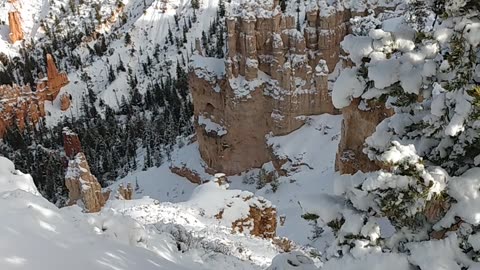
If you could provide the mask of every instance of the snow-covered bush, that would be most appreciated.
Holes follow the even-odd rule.
[[[328,223],[336,237],[336,241],[329,249],[327,258],[338,257],[361,260],[382,253],[400,253],[408,256],[409,263],[417,266],[421,269],[472,269],[479,266],[478,259],[477,233],[480,223],[477,217],[480,207],[476,206],[480,173],[476,167],[480,164],[480,26],[478,1],[456,0],[438,1],[411,1],[408,15],[383,21],[380,29],[370,29],[367,35],[348,35],[341,44],[354,66],[343,70],[333,88],[333,103],[338,108],[347,107],[354,98],[384,102],[396,112],[378,125],[375,133],[367,139],[364,151],[371,160],[381,165],[383,170],[340,177],[336,183],[336,193],[347,200],[347,207]],[[424,20],[414,20],[421,15]]]

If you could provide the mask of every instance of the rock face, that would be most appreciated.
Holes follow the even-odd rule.
[[[366,138],[373,134],[378,124],[386,118],[392,115],[393,112],[380,103],[376,104],[372,103],[368,105],[370,109],[366,111],[359,109],[360,100],[356,99],[347,107],[342,110],[343,118],[341,138],[336,158],[335,166],[337,171],[341,174],[355,174],[357,171],[368,172],[381,169],[377,164],[369,159],[368,156],[363,153],[364,143]]]
[[[4,136],[8,128],[15,124],[22,130],[24,129],[27,124],[37,124],[39,120],[45,116],[45,112],[44,105],[45,101],[53,101],[57,96],[61,88],[68,83],[68,79],[65,73],[59,73],[51,55],[47,55],[47,71],[48,76],[38,82],[37,87],[35,92],[29,85],[22,86],[14,85],[0,85],[0,138]],[[62,99],[62,110],[67,106]]]
[[[66,156],[69,159],[73,159],[78,153],[83,152],[79,138],[77,134],[72,131],[68,128],[65,127],[62,132],[63,136],[64,148]]]
[[[127,183],[127,185],[126,187],[121,184],[119,185],[118,192],[118,199],[128,200],[132,200],[133,196],[133,188],[131,184],[132,183]]]
[[[267,238],[273,238],[276,236],[277,216],[276,209],[271,206],[268,206],[267,201],[260,199],[257,201],[261,204],[250,204],[249,216],[247,218],[236,220],[232,225],[232,229],[234,232],[238,232],[242,233],[245,230],[249,230],[250,234],[258,237]],[[247,196],[247,203],[250,200]]]
[[[10,35],[9,33],[10,41],[13,43],[24,39],[24,35],[21,24],[21,20],[20,15],[18,11],[12,11],[8,13],[9,24],[10,28]]]
[[[325,113],[338,113],[332,105],[328,83],[328,74],[333,71],[339,59],[340,51],[339,44],[349,30],[349,23],[352,13],[346,10],[337,13],[325,14],[317,7],[307,9],[307,25],[302,32],[297,30],[295,16],[282,14],[276,0],[273,4],[260,3],[263,15],[252,16],[239,11],[246,8],[240,4],[227,19],[227,56],[225,61],[201,56],[201,52],[192,57],[191,70],[189,77],[195,112],[196,128],[200,152],[207,165],[216,171],[221,171],[229,175],[236,174],[251,168],[258,168],[272,159],[265,138],[268,134],[279,135],[287,134],[301,127],[304,123],[305,115],[315,115]]]
[[[109,196],[109,192],[103,194],[99,183],[96,178],[91,172],[87,161],[85,155],[81,150],[81,146],[77,143],[79,140],[77,135],[65,128],[64,135],[65,151],[70,154],[68,162],[67,173],[66,171],[65,182],[66,186],[69,192],[69,199],[67,203],[68,205],[79,204],[87,212],[91,213],[100,211]]]
[[[202,182],[202,180],[198,172],[192,170],[186,167],[180,167],[182,168],[176,167],[171,167],[170,169],[172,173],[174,173],[182,177],[184,177],[192,183],[197,184],[201,184]]]
[[[60,73],[57,68],[54,61],[53,56],[47,53],[47,78],[41,79],[37,85],[37,91],[40,91],[46,100],[53,101],[57,96],[61,88],[69,83],[68,77],[65,72]]]
[[[36,124],[41,118],[45,116],[44,104],[44,100],[39,96],[37,92],[32,91],[29,85],[25,86],[21,86],[15,85],[11,86],[7,85],[0,85],[0,95],[1,99],[0,104],[0,138],[6,134],[8,128],[15,124],[19,129],[23,130],[28,123]]]
[[[62,94],[60,98],[60,109],[63,111],[67,111],[71,104],[71,96],[68,94]]]

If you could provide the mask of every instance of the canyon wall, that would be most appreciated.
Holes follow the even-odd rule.
[[[39,80],[35,91],[28,85],[23,86],[13,85],[0,85],[0,138],[4,136],[10,126],[16,124],[22,131],[27,124],[37,124],[39,120],[45,116],[45,110],[44,105],[45,101],[54,101],[62,87],[68,84],[68,79],[66,74],[58,71],[51,55],[47,55],[47,77]],[[62,110],[68,109],[65,99],[62,103]]]
[[[332,105],[329,87],[328,75],[333,72],[340,59],[340,43],[349,31],[349,21],[352,16],[363,14],[344,9],[336,12],[326,13],[317,6],[308,7],[306,11],[306,25],[301,32],[297,30],[295,15],[282,14],[276,0],[273,5],[257,7],[257,13],[243,12],[247,7],[241,5],[226,20],[228,36],[227,41],[227,55],[225,60],[203,57],[197,41],[197,55],[192,57],[189,79],[194,103],[195,123],[200,152],[202,157],[211,169],[231,175],[253,168],[257,168],[272,160],[272,155],[266,144],[266,136],[287,134],[304,125],[305,116],[326,113],[334,114],[339,113]]]

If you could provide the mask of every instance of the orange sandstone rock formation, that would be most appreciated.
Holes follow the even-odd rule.
[[[276,236],[277,220],[277,215],[276,208],[267,200],[261,197],[256,197],[252,192],[228,191],[229,185],[229,181],[225,174],[221,173],[217,173],[210,181],[205,184],[204,188],[209,186],[218,188],[220,190],[226,190],[223,192],[215,191],[224,196],[221,202],[226,204],[224,206],[219,208],[217,213],[213,216],[217,219],[222,220],[227,222],[231,222],[232,232],[245,233],[255,236],[265,238],[273,238]],[[217,202],[218,198],[214,199],[210,202],[215,205]],[[204,196],[210,196],[215,193],[208,193]],[[240,213],[243,211],[248,209],[248,213]],[[202,185],[198,187],[201,189]],[[241,217],[234,217],[238,215]]]
[[[85,156],[83,152],[79,152],[73,159],[69,160],[65,181],[67,189],[69,190],[69,196],[68,205],[79,204],[86,210],[84,211],[91,213],[100,211],[107,199],[105,195],[101,192],[101,187],[96,178],[91,172]]]
[[[74,158],[78,153],[83,152],[81,145],[81,143],[77,134],[70,130],[69,128],[65,127],[62,133],[65,153],[67,158],[70,159]]]
[[[20,13],[17,11],[12,11],[8,13],[9,24],[10,28],[10,35],[9,33],[10,41],[13,43],[24,39],[24,34],[22,29]]]
[[[63,72],[59,72],[56,66],[52,55],[47,53],[47,77],[42,79],[37,85],[37,91],[41,92],[45,99],[51,101],[55,100],[62,87],[68,84],[69,82],[67,75]]]
[[[339,60],[340,52],[339,44],[349,30],[349,20],[353,13],[347,10],[325,16],[318,8],[311,8],[307,13],[307,26],[302,33],[297,30],[295,24],[295,17],[282,14],[277,6],[279,1],[275,1],[271,7],[264,7],[267,13],[272,10],[271,16],[257,17],[238,15],[227,17],[227,56],[225,61],[210,59],[197,54],[192,59],[192,68],[189,77],[194,104],[197,136],[201,155],[210,168],[231,175],[253,168],[258,168],[273,159],[266,143],[267,134],[280,135],[288,134],[302,126],[306,115],[315,115],[325,113],[339,113],[332,105],[328,84],[328,76],[334,69]],[[201,51],[197,42],[197,51]]]
[[[17,125],[22,131],[27,124],[37,124],[41,118],[45,117],[45,112],[44,105],[45,101],[53,101],[57,96],[61,88],[68,83],[68,79],[65,73],[59,73],[51,55],[47,55],[47,78],[42,79],[37,85],[36,92],[28,85],[23,86],[13,85],[0,85],[0,138],[4,136],[10,126]],[[69,95],[67,100],[62,97],[61,106],[62,111],[67,109],[71,101]]]
[[[71,95],[67,94],[62,94],[60,98],[60,107],[62,111],[65,111],[70,107],[71,103]]]
[[[118,192],[118,199],[128,200],[132,200],[133,196],[133,188],[131,184],[132,183],[127,183],[127,185],[126,187],[121,184],[119,185]]]
[[[100,185],[97,179],[91,172],[84,153],[81,151],[81,147],[78,135],[67,128],[65,128],[63,132],[64,138],[64,147],[67,154],[68,164],[65,180],[66,187],[69,191],[69,199],[67,203],[68,205],[79,204],[87,212],[91,213],[100,211],[103,206],[108,199],[110,192],[103,193]]]
[[[266,200],[258,199],[262,206],[250,205],[249,215],[247,218],[236,220],[232,225],[232,229],[234,232],[238,232],[242,233],[245,230],[249,230],[250,234],[258,237],[267,238],[273,238],[276,236],[277,218],[277,213],[275,208],[271,206],[265,206]]]
[[[0,85],[0,138],[6,134],[8,128],[16,124],[22,131],[28,123],[35,124],[45,115],[44,104],[44,99],[38,96],[37,92],[32,91],[29,85],[24,86],[12,85],[14,86],[6,85]]]

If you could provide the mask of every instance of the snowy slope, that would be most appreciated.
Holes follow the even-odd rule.
[[[82,70],[90,76],[94,91],[106,104],[115,109],[119,108],[119,102],[123,96],[129,97],[127,78],[126,73],[121,74],[110,84],[108,80],[108,65],[118,66],[120,58],[125,66],[135,71],[142,69],[141,63],[146,61],[147,57],[151,58],[157,46],[161,48],[165,46],[167,50],[161,53],[159,61],[150,70],[154,75],[147,77],[142,74],[138,75],[139,84],[137,87],[140,93],[144,94],[148,84],[154,83],[151,79],[165,78],[168,70],[174,76],[177,62],[188,61],[186,57],[190,55],[196,39],[201,37],[202,31],[207,31],[211,22],[215,17],[218,6],[218,0],[210,0],[200,1],[200,8],[194,13],[197,17],[197,22],[192,23],[192,27],[186,35],[188,42],[179,49],[169,44],[165,44],[169,29],[179,36],[182,32],[182,25],[186,22],[184,19],[194,15],[190,0],[175,0],[169,1],[151,0],[146,2],[148,6],[143,6],[142,1],[123,1],[126,5],[124,13],[129,14],[138,14],[138,17],[129,15],[128,23],[115,32],[116,38],[109,45],[109,50],[114,53],[95,58]],[[46,103],[46,110],[48,111],[47,124],[54,125],[64,118],[79,115],[82,97],[87,92],[87,85],[81,78],[82,72],[78,70],[68,74],[71,83],[62,89],[60,94],[65,93],[72,95],[73,99],[72,107],[66,111],[61,111],[59,97],[53,103]],[[93,47],[96,42],[93,41],[77,48],[74,52],[82,57],[83,62],[87,62],[92,60],[87,46]],[[176,30],[174,15],[180,16],[180,30]],[[128,31],[131,38],[131,44],[126,46],[124,37]],[[136,53],[131,53],[132,48]],[[144,53],[139,53],[140,49]]]
[[[0,226],[3,232],[0,236],[0,269],[46,270],[51,269],[93,270],[110,269],[121,270],[134,269],[151,270],[204,269],[261,269],[267,266],[278,251],[269,241],[238,235],[232,235],[226,226],[212,224],[212,219],[201,218],[197,209],[192,205],[175,205],[167,203],[159,204],[158,201],[146,198],[132,201],[110,201],[99,214],[85,214],[76,206],[59,209],[39,195],[29,176],[14,170],[13,164],[5,158],[0,158],[0,211],[4,214]],[[195,234],[188,233],[182,225],[195,230]]]
[[[0,211],[4,214],[0,224],[2,231],[0,235],[0,251],[2,255],[0,262],[0,269],[70,269],[74,270],[93,269],[192,269],[186,264],[179,265],[148,250],[114,240],[108,237],[108,229],[97,231],[89,223],[91,218],[84,214],[77,214],[75,220],[68,217],[75,212],[79,212],[77,208],[59,209],[38,194],[29,175],[24,175],[13,169],[13,164],[4,158],[0,158]],[[133,230],[126,228],[126,233]]]
[[[249,176],[255,178],[260,171],[256,169],[229,178],[231,189],[248,190],[271,201],[276,206],[278,217],[285,217],[285,224],[277,226],[277,234],[282,237],[286,237],[300,246],[312,246],[320,250],[326,249],[333,236],[328,228],[321,238],[312,239],[312,223],[300,217],[306,213],[315,213],[327,220],[334,216],[343,209],[344,201],[334,196],[334,184],[335,174],[334,167],[335,155],[340,137],[340,132],[342,116],[325,115],[311,116],[307,125],[288,135],[268,138],[268,142],[274,150],[277,156],[287,159],[284,169],[288,171],[288,175],[277,178],[280,184],[275,194],[269,184],[258,191],[255,184],[245,184],[243,179]],[[140,198],[148,196],[161,202],[160,206],[153,207],[143,206],[138,208],[146,208],[149,213],[141,216],[154,217],[156,221],[175,222],[174,216],[187,216],[181,224],[191,231],[197,231],[208,226],[205,220],[201,220],[193,214],[186,214],[192,211],[199,211],[188,207],[184,210],[193,191],[195,186],[187,180],[170,172],[169,166],[181,164],[200,173],[202,177],[208,179],[208,175],[204,171],[196,142],[176,150],[172,156],[172,162],[163,164],[160,168],[151,168],[144,172],[140,170],[131,174],[110,187],[114,191],[120,183],[134,183],[136,178],[139,188],[133,198]],[[137,215],[127,203],[125,213],[133,217]],[[215,237],[221,238],[226,236],[223,232]],[[263,168],[269,168],[272,164],[266,164]],[[143,217],[137,220],[145,224]],[[172,202],[176,204],[166,204],[162,202]],[[235,236],[229,236],[238,239],[242,239]]]

